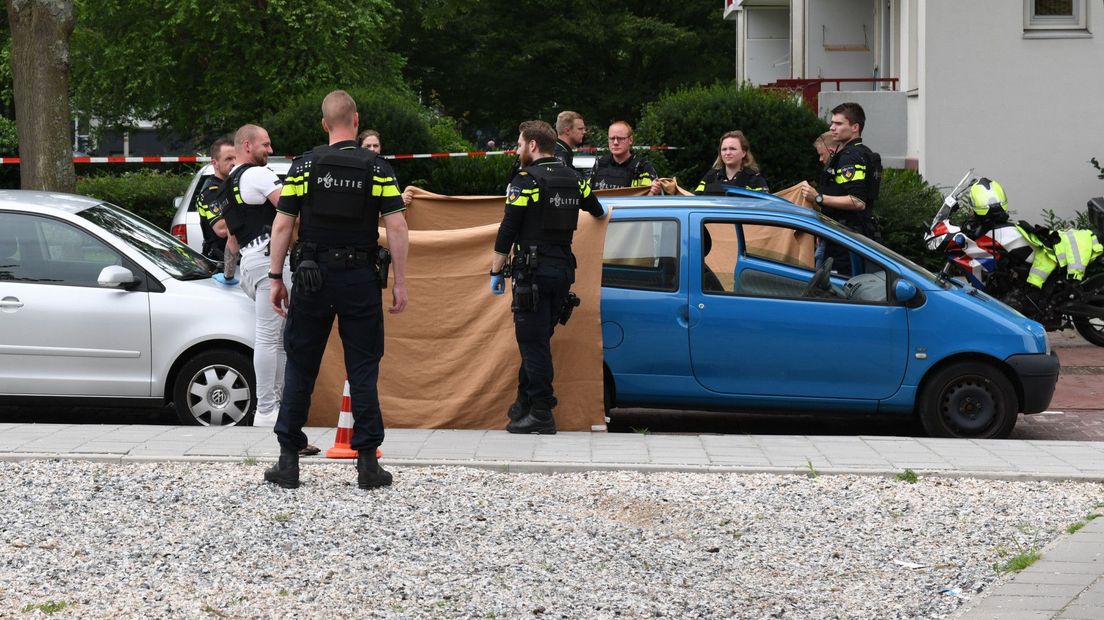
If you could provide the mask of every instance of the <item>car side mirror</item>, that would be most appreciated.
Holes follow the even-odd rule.
[[[179,209],[183,199],[183,196],[178,196],[173,199],[173,205],[174,211]]]
[[[125,288],[130,285],[135,284],[138,280],[130,270],[121,266],[113,265],[103,268],[98,277],[97,281],[100,286],[108,288]]]
[[[912,301],[917,297],[918,290],[914,284],[904,279],[898,279],[894,286],[894,295],[897,302],[906,304]]]

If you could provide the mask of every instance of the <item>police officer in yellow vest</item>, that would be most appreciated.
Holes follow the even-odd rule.
[[[354,99],[342,89],[328,93],[322,104],[322,127],[329,135],[329,144],[310,150],[293,162],[285,181],[273,226],[269,277],[272,281],[270,302],[274,310],[288,319],[284,340],[287,356],[284,390],[275,430],[281,449],[278,463],[264,472],[265,480],[289,489],[299,486],[298,451],[308,443],[302,429],[307,420],[312,393],[335,316],[339,318],[341,339],[350,389],[354,425],[351,447],[359,452],[357,463],[358,487],[372,489],[392,484],[392,475],[377,462],[376,451],[385,436],[377,389],[379,366],[384,350],[384,335],[382,294],[391,260],[394,266],[391,314],[402,313],[408,304],[405,274],[408,237],[403,204],[391,165],[370,150],[356,146],[359,119]],[[295,220],[300,221],[300,237],[292,256],[295,267],[291,299],[282,281],[283,257],[287,254]],[[387,232],[389,256],[378,245],[378,226],[381,215]]]
[[[509,254],[513,251],[512,276],[515,335],[522,359],[516,400],[509,408],[507,430],[512,433],[554,434],[556,429],[552,411],[556,401],[553,390],[553,366],[550,342],[556,322],[565,322],[578,301],[569,290],[574,280],[575,261],[571,245],[580,209],[598,218],[605,216],[606,210],[591,192],[588,183],[553,156],[557,135],[545,121],[527,121],[520,124],[517,152],[522,168],[508,186],[505,213],[496,238],[490,273],[492,294],[501,295],[505,292],[505,268]]]
[[[236,161],[234,143],[231,137],[223,136],[213,142],[209,152],[211,160],[212,176],[204,180],[196,205],[204,240],[202,250],[203,255],[219,261],[223,260],[226,243],[225,223],[222,219],[222,212],[217,200],[222,185]],[[216,233],[215,227],[221,227],[222,233]]]
[[[866,147],[862,145],[861,134],[865,124],[865,114],[860,104],[848,102],[836,106],[832,111],[830,130],[838,143],[842,145],[831,157],[828,164],[827,183],[812,198],[824,214],[853,230],[863,232],[867,227],[867,220],[872,216],[866,209],[868,201],[866,180],[868,157]],[[834,259],[834,269],[841,274],[850,275],[852,271],[849,255],[841,246],[829,243],[826,255]]]

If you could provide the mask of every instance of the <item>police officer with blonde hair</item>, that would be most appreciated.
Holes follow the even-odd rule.
[[[563,111],[558,114],[556,122],[556,130],[558,134],[553,155],[562,162],[570,169],[573,169],[573,160],[574,150],[583,142],[586,132],[585,121],[579,113],[572,111]]]
[[[385,436],[376,383],[384,344],[382,289],[385,285],[390,264],[394,265],[390,314],[402,313],[407,304],[405,270],[408,236],[403,203],[390,165],[369,149],[358,147],[356,139],[359,120],[354,99],[344,90],[334,90],[323,99],[321,124],[329,137],[328,144],[314,148],[295,160],[289,171],[275,215],[269,277],[272,281],[270,299],[272,310],[288,318],[285,340],[287,359],[283,398],[275,430],[281,449],[278,463],[265,471],[264,480],[286,488],[299,487],[299,450],[308,443],[302,429],[307,420],[314,386],[335,316],[339,319],[339,328],[350,389],[354,425],[351,447],[358,451],[357,478],[360,489],[372,489],[392,484],[392,475],[379,465],[375,452]],[[301,233],[296,247],[292,250],[295,272],[290,299],[283,281],[283,257],[288,251],[296,219]],[[378,224],[382,215],[390,253],[379,246]]]

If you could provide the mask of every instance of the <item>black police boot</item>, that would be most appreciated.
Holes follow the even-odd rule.
[[[530,410],[531,404],[528,400],[519,394],[515,402],[511,404],[507,412],[510,422],[515,422],[526,416]]]
[[[393,480],[392,474],[382,468],[377,459],[376,454],[376,450],[374,448],[370,450],[359,450],[357,461],[358,485],[360,489],[373,489],[391,485]]]
[[[534,402],[527,415],[507,425],[507,432],[515,434],[556,434],[556,429],[551,407],[548,403]]]
[[[266,482],[274,483],[283,488],[296,488],[300,485],[299,472],[299,452],[298,450],[281,446],[281,450],[278,462],[264,471],[264,478]]]

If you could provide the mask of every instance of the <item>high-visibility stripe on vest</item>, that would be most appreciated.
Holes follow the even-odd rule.
[[[1040,289],[1058,265],[1054,250],[1042,242],[1034,233],[1017,225],[1016,228],[1035,250],[1026,282]]]
[[[1080,230],[1069,230],[1059,231],[1059,241],[1055,245],[1056,262],[1067,270],[1067,278],[1075,280],[1083,280],[1088,264],[1097,257],[1104,253],[1104,247],[1096,238],[1092,231],[1084,229]]]

